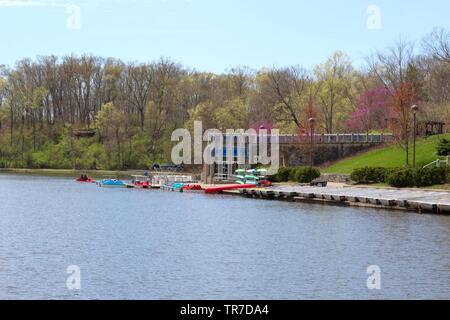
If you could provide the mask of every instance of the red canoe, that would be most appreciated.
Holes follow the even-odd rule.
[[[224,191],[230,190],[234,190],[251,188],[255,188],[257,186],[254,184],[235,184],[231,185],[226,185],[211,187],[205,189],[205,193],[210,194],[220,193]]]

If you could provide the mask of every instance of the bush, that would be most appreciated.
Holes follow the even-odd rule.
[[[274,182],[285,182],[289,181],[290,176],[292,169],[293,168],[287,167],[282,167],[279,169],[277,174],[270,177],[270,180]]]
[[[291,168],[288,179],[288,181],[294,182],[296,181],[297,169],[298,168]]]
[[[299,167],[297,168],[292,170],[290,176],[290,180],[293,181],[300,183],[309,183],[316,179],[320,177],[321,174],[319,170],[315,168],[307,167]]]
[[[386,182],[387,175],[390,170],[386,168],[378,167],[367,167],[363,168],[356,169],[352,172],[351,176],[351,180],[357,183],[381,183]]]
[[[277,174],[270,177],[270,180],[274,182],[287,182],[289,181],[303,183],[309,183],[321,175],[319,170],[315,168],[307,167],[298,167],[294,168],[288,167],[283,167],[279,169]]]
[[[424,168],[426,169],[419,168],[414,170],[413,173],[414,181],[414,185],[418,187],[423,187],[437,185],[446,183],[447,179],[447,173],[448,171],[446,167],[436,167],[432,168]]]
[[[397,168],[393,170],[387,175],[387,177],[386,182],[391,186],[400,188],[407,187],[412,187],[415,185],[414,181],[414,177],[413,170],[410,168]]]
[[[367,167],[354,170],[351,175],[352,182],[361,183],[387,183],[391,186],[400,188],[405,187],[424,187],[442,184],[450,181],[450,169],[446,167],[422,168],[420,167],[416,169],[408,168],[387,168]]]
[[[450,155],[450,141],[446,139],[442,139],[439,143],[437,147],[437,152],[439,156],[446,156]]]
[[[387,183],[394,187],[424,187],[436,185],[443,184],[449,181],[450,175],[448,168],[444,167],[435,167],[433,168],[418,168],[414,169],[410,168],[398,168],[391,170],[391,172],[387,174]]]

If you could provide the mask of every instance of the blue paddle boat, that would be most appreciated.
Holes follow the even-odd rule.
[[[126,183],[120,180],[114,179],[105,179],[98,182],[99,187],[112,188],[127,188],[128,186]]]

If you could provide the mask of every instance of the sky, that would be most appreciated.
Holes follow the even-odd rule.
[[[418,42],[435,27],[442,27],[450,31],[450,1],[445,0],[239,0],[0,0],[0,63],[12,66],[17,60],[42,55],[90,54],[118,58],[128,62],[150,62],[162,57],[170,58],[196,70],[220,73],[225,72],[232,66],[246,65],[254,69],[299,65],[309,68],[326,60],[333,52],[340,50],[348,54],[356,65],[363,65],[366,56],[376,49],[381,50],[391,45],[400,38]]]

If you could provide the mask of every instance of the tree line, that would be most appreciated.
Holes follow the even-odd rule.
[[[269,129],[276,127],[284,133],[296,133],[309,134],[310,118],[315,118],[315,131],[325,133],[389,131],[394,133],[401,144],[407,148],[411,134],[411,105],[418,105],[420,119],[445,121],[450,119],[450,33],[442,29],[437,29],[416,44],[399,39],[390,47],[367,56],[365,67],[355,68],[347,55],[338,51],[324,62],[309,70],[300,66],[274,67],[256,71],[244,66],[233,67],[222,74],[195,71],[165,57],[150,63],[126,63],[117,59],[92,56],[46,56],[20,60],[12,67],[0,66],[0,167],[107,169],[146,168],[155,162],[169,162],[171,146],[170,136],[173,130],[184,127],[191,128],[195,120],[203,121],[203,128],[233,129],[265,126]]]

